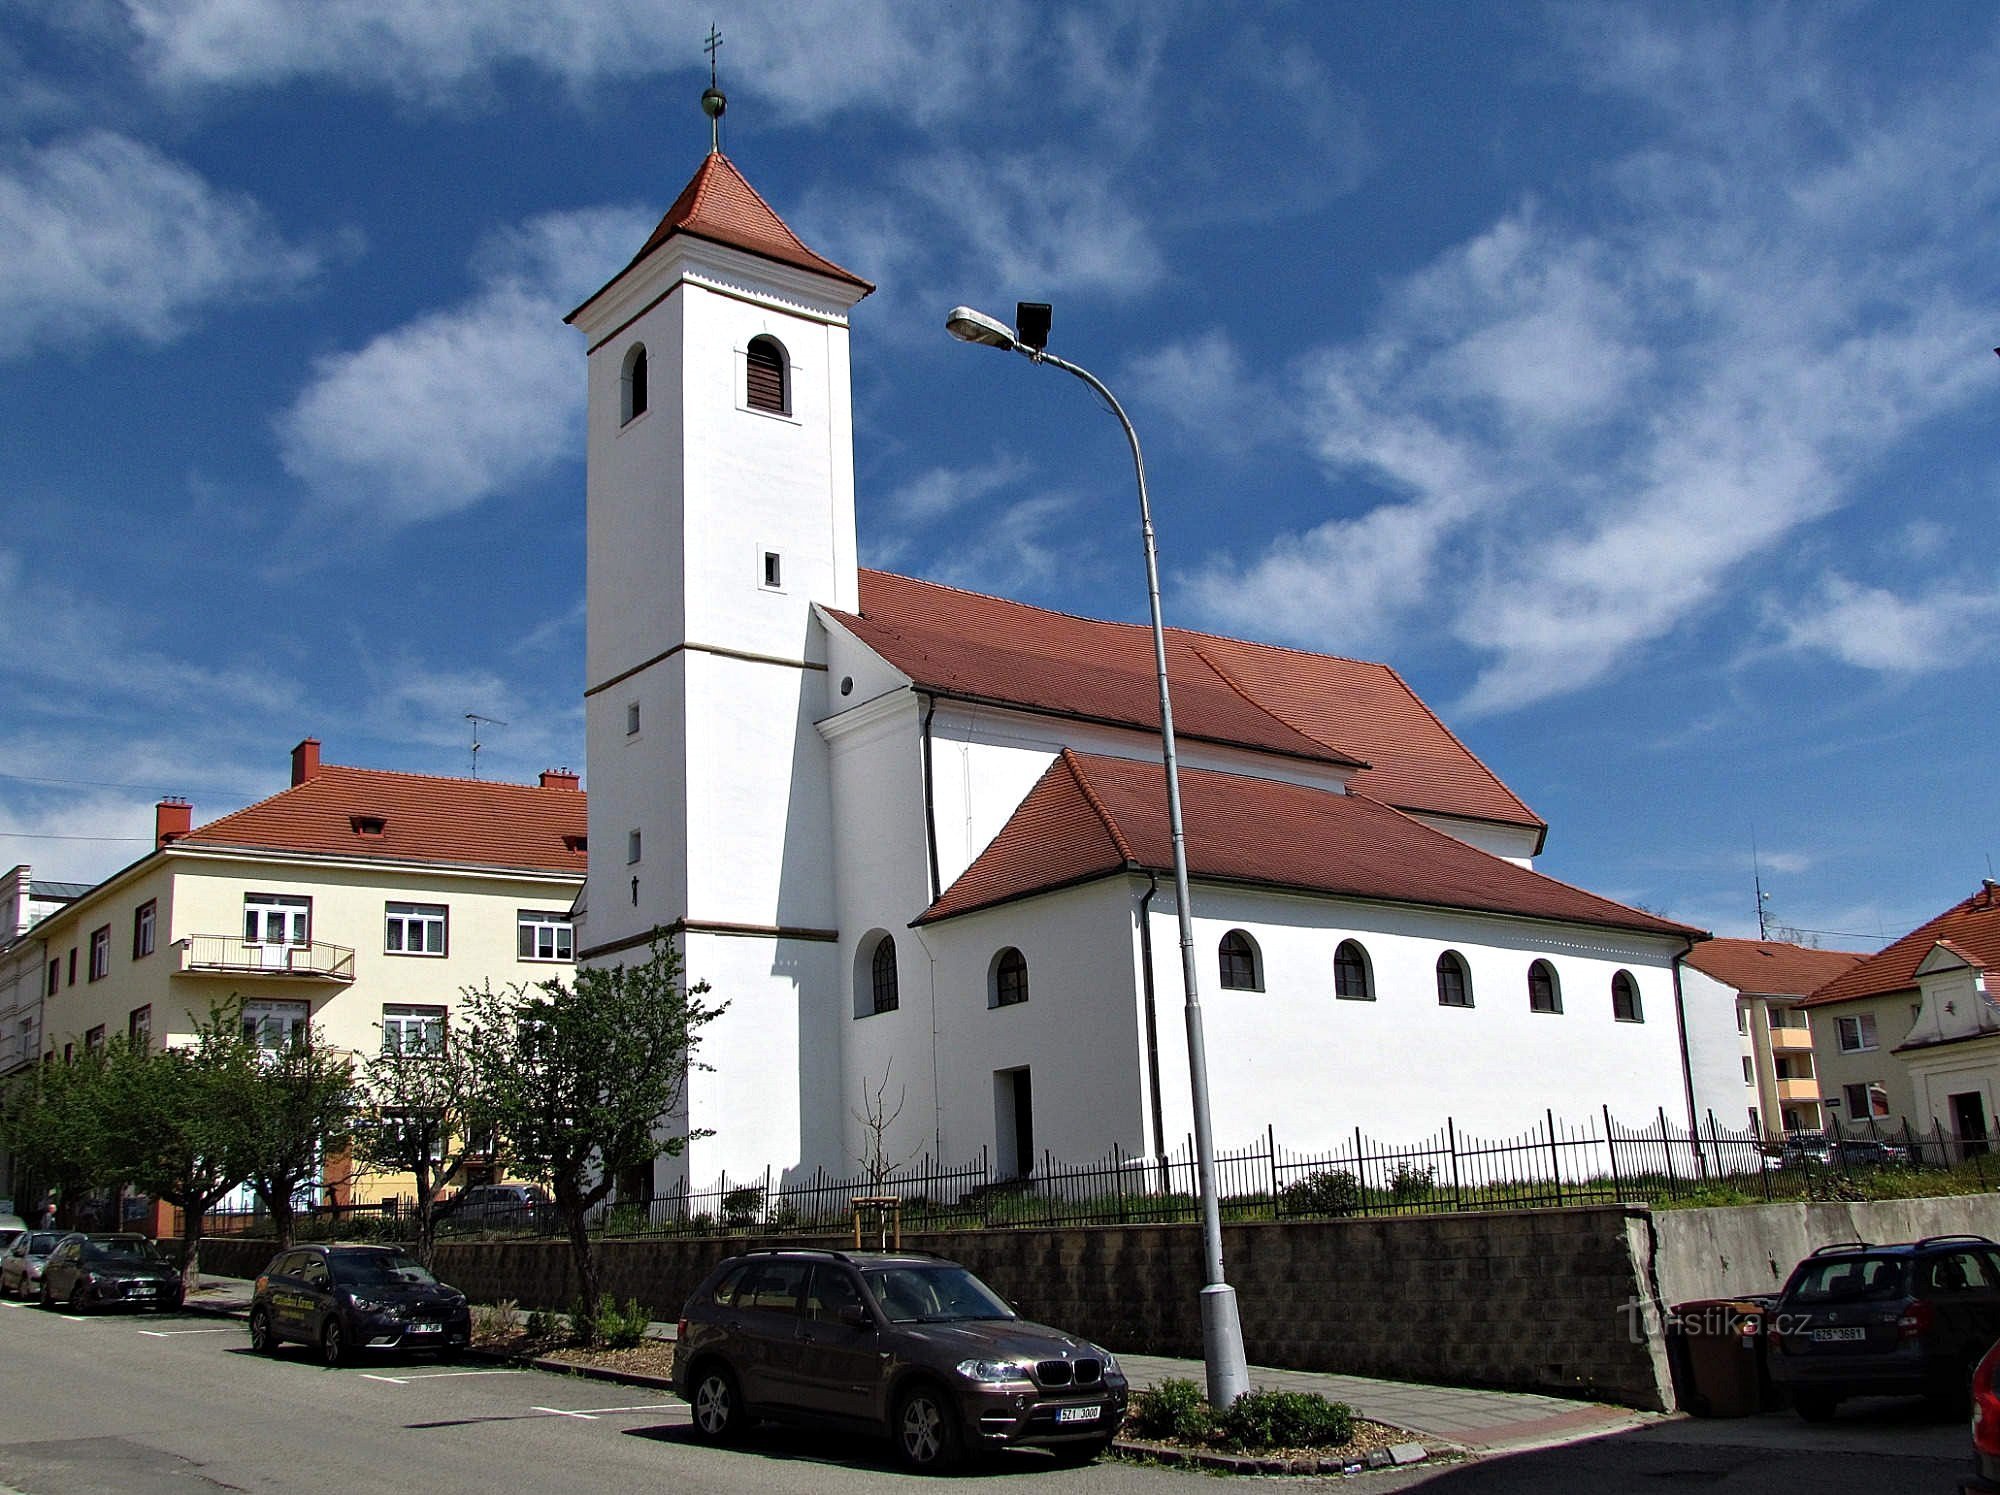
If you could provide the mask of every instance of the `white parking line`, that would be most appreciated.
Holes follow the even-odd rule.
[[[170,1331],[148,1330],[136,1331],[147,1337],[172,1337],[177,1335],[242,1332],[234,1326],[219,1326],[174,1330]]]
[[[508,1369],[434,1372],[401,1377],[364,1373],[361,1378],[398,1385],[406,1385],[416,1381],[445,1378],[521,1374],[520,1370]]]
[[[537,1406],[531,1407],[531,1411],[586,1420],[596,1420],[599,1416],[621,1413],[653,1413],[669,1408],[671,1403],[650,1403],[632,1406],[595,1408],[576,1410]]]

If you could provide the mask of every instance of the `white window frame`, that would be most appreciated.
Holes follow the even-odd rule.
[[[1842,1053],[1863,1053],[1877,1051],[1879,1044],[1875,1016],[1871,1012],[1835,1018],[1838,1046]]]
[[[382,1053],[443,1052],[448,1009],[443,1006],[404,1004],[384,1004],[381,1017]]]
[[[310,1027],[310,1003],[305,1001],[260,999],[243,1002],[240,1016],[244,1037],[263,1053],[276,1054],[288,1044],[306,1036]]]
[[[1851,1120],[1886,1119],[1890,1114],[1886,1085],[1881,1081],[1871,1080],[1842,1085],[1843,1099],[1847,1106]],[[1879,1108],[1875,1103],[1879,1099]]]
[[[244,903],[246,945],[304,946],[310,943],[311,898],[302,896],[246,893]]]
[[[525,961],[574,963],[574,924],[566,912],[522,909],[517,911],[517,957]]]
[[[94,982],[107,978],[110,972],[111,925],[105,925],[91,932],[89,939],[89,963],[88,980]]]
[[[448,954],[448,906],[392,901],[385,904],[384,954],[439,958]]]

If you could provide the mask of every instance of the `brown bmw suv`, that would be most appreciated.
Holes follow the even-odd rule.
[[[1109,1351],[1050,1327],[1023,1320],[963,1265],[923,1254],[773,1248],[729,1258],[706,1279],[683,1307],[675,1363],[675,1392],[692,1405],[696,1435],[716,1443],[732,1440],[758,1418],[849,1426],[889,1435],[903,1463],[925,1471],[948,1467],[968,1451],[1015,1445],[1043,1446],[1064,1463],[1086,1463],[1107,1448],[1126,1411],[1128,1384]]]

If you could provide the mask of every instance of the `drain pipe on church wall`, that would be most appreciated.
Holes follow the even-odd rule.
[[[941,895],[939,861],[935,817],[932,723],[937,707],[937,697],[933,694],[918,692],[924,695],[926,706],[921,725],[921,748],[924,808],[930,899],[934,904]]]
[[[1707,1158],[1702,1152],[1692,1076],[1681,974],[1682,961],[1694,946],[1694,941],[1686,940],[1683,949],[1674,956],[1671,969],[1676,1016],[1681,1073],[1693,1152],[1702,1177],[1706,1178],[1708,1173]]]
[[[1148,870],[1149,885],[1139,904],[1139,924],[1143,1001],[1152,1130],[1155,1156],[1165,1176],[1166,1154],[1157,1031],[1155,982],[1150,924],[1150,905],[1158,890],[1158,875]]]

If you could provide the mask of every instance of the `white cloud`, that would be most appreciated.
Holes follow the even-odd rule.
[[[2000,613],[2000,588],[1982,592],[1946,587],[1935,588],[1918,598],[1904,598],[1882,588],[1862,586],[1836,574],[1825,577],[1818,596],[1783,623],[1789,645],[1795,648],[1822,652],[1857,668],[1894,673],[1923,672],[1957,664],[1976,654],[1985,654],[1983,645]]]
[[[1304,407],[1296,438],[1316,451],[1353,510],[1272,542],[1259,554],[1216,561],[1195,579],[1203,607],[1230,627],[1272,619],[1291,637],[1330,648],[1424,632],[1452,635],[1487,661],[1459,707],[1472,714],[1515,708],[1601,681],[1735,592],[1746,564],[1852,500],[1873,465],[1990,380],[1965,347],[1980,296],[1984,240],[1954,228],[2000,206],[2000,180],[1964,142],[2000,126],[1990,62],[1952,90],[1851,107],[1855,78],[1831,73],[1796,34],[1784,101],[1768,98],[1761,73],[1728,61],[1732,45],[1760,56],[1783,38],[1761,21],[1743,37],[1655,37],[1621,11],[1616,46],[1587,54],[1605,87],[1647,86],[1655,136],[1612,167],[1585,212],[1529,200],[1389,290],[1369,332],[1241,389],[1227,365],[1210,358],[1216,389],[1182,377],[1186,408]],[[1913,606],[1843,593],[1794,639],[1884,668],[1938,658],[1983,599],[1950,593]],[[1882,625],[1867,645],[1839,622],[1866,612]]]
[[[574,455],[580,446],[583,398],[576,333],[562,324],[562,316],[628,259],[653,226],[652,215],[636,210],[603,209],[545,216],[487,241],[473,258],[480,288],[467,300],[378,335],[360,348],[320,358],[306,388],[276,422],[284,465],[326,503],[394,523],[434,518],[462,510]]]
[[[910,524],[923,524],[954,514],[1019,481],[1027,473],[1027,464],[1019,458],[1002,452],[983,465],[927,469],[888,495],[884,504],[887,513],[895,520]]]
[[[320,264],[316,252],[285,243],[252,198],[218,190],[195,172],[145,144],[99,129],[44,146],[18,146],[0,155],[0,357],[18,357],[36,345],[128,334],[158,344],[180,335],[200,315],[217,306],[281,293],[312,277]]]
[[[423,0],[124,0],[149,73],[163,85],[179,88],[277,84],[296,77],[330,78],[355,87],[383,86],[410,100],[437,103],[482,96],[496,87],[503,69],[524,65],[545,71],[580,95],[601,80],[693,71],[716,8],[681,0]],[[962,113],[980,96],[987,79],[1009,75],[1031,19],[1016,0],[991,0],[969,11],[897,4],[892,0],[817,0],[811,5],[738,8],[721,22],[723,83],[741,76],[795,120],[812,123],[856,104],[891,108],[922,123]]]

